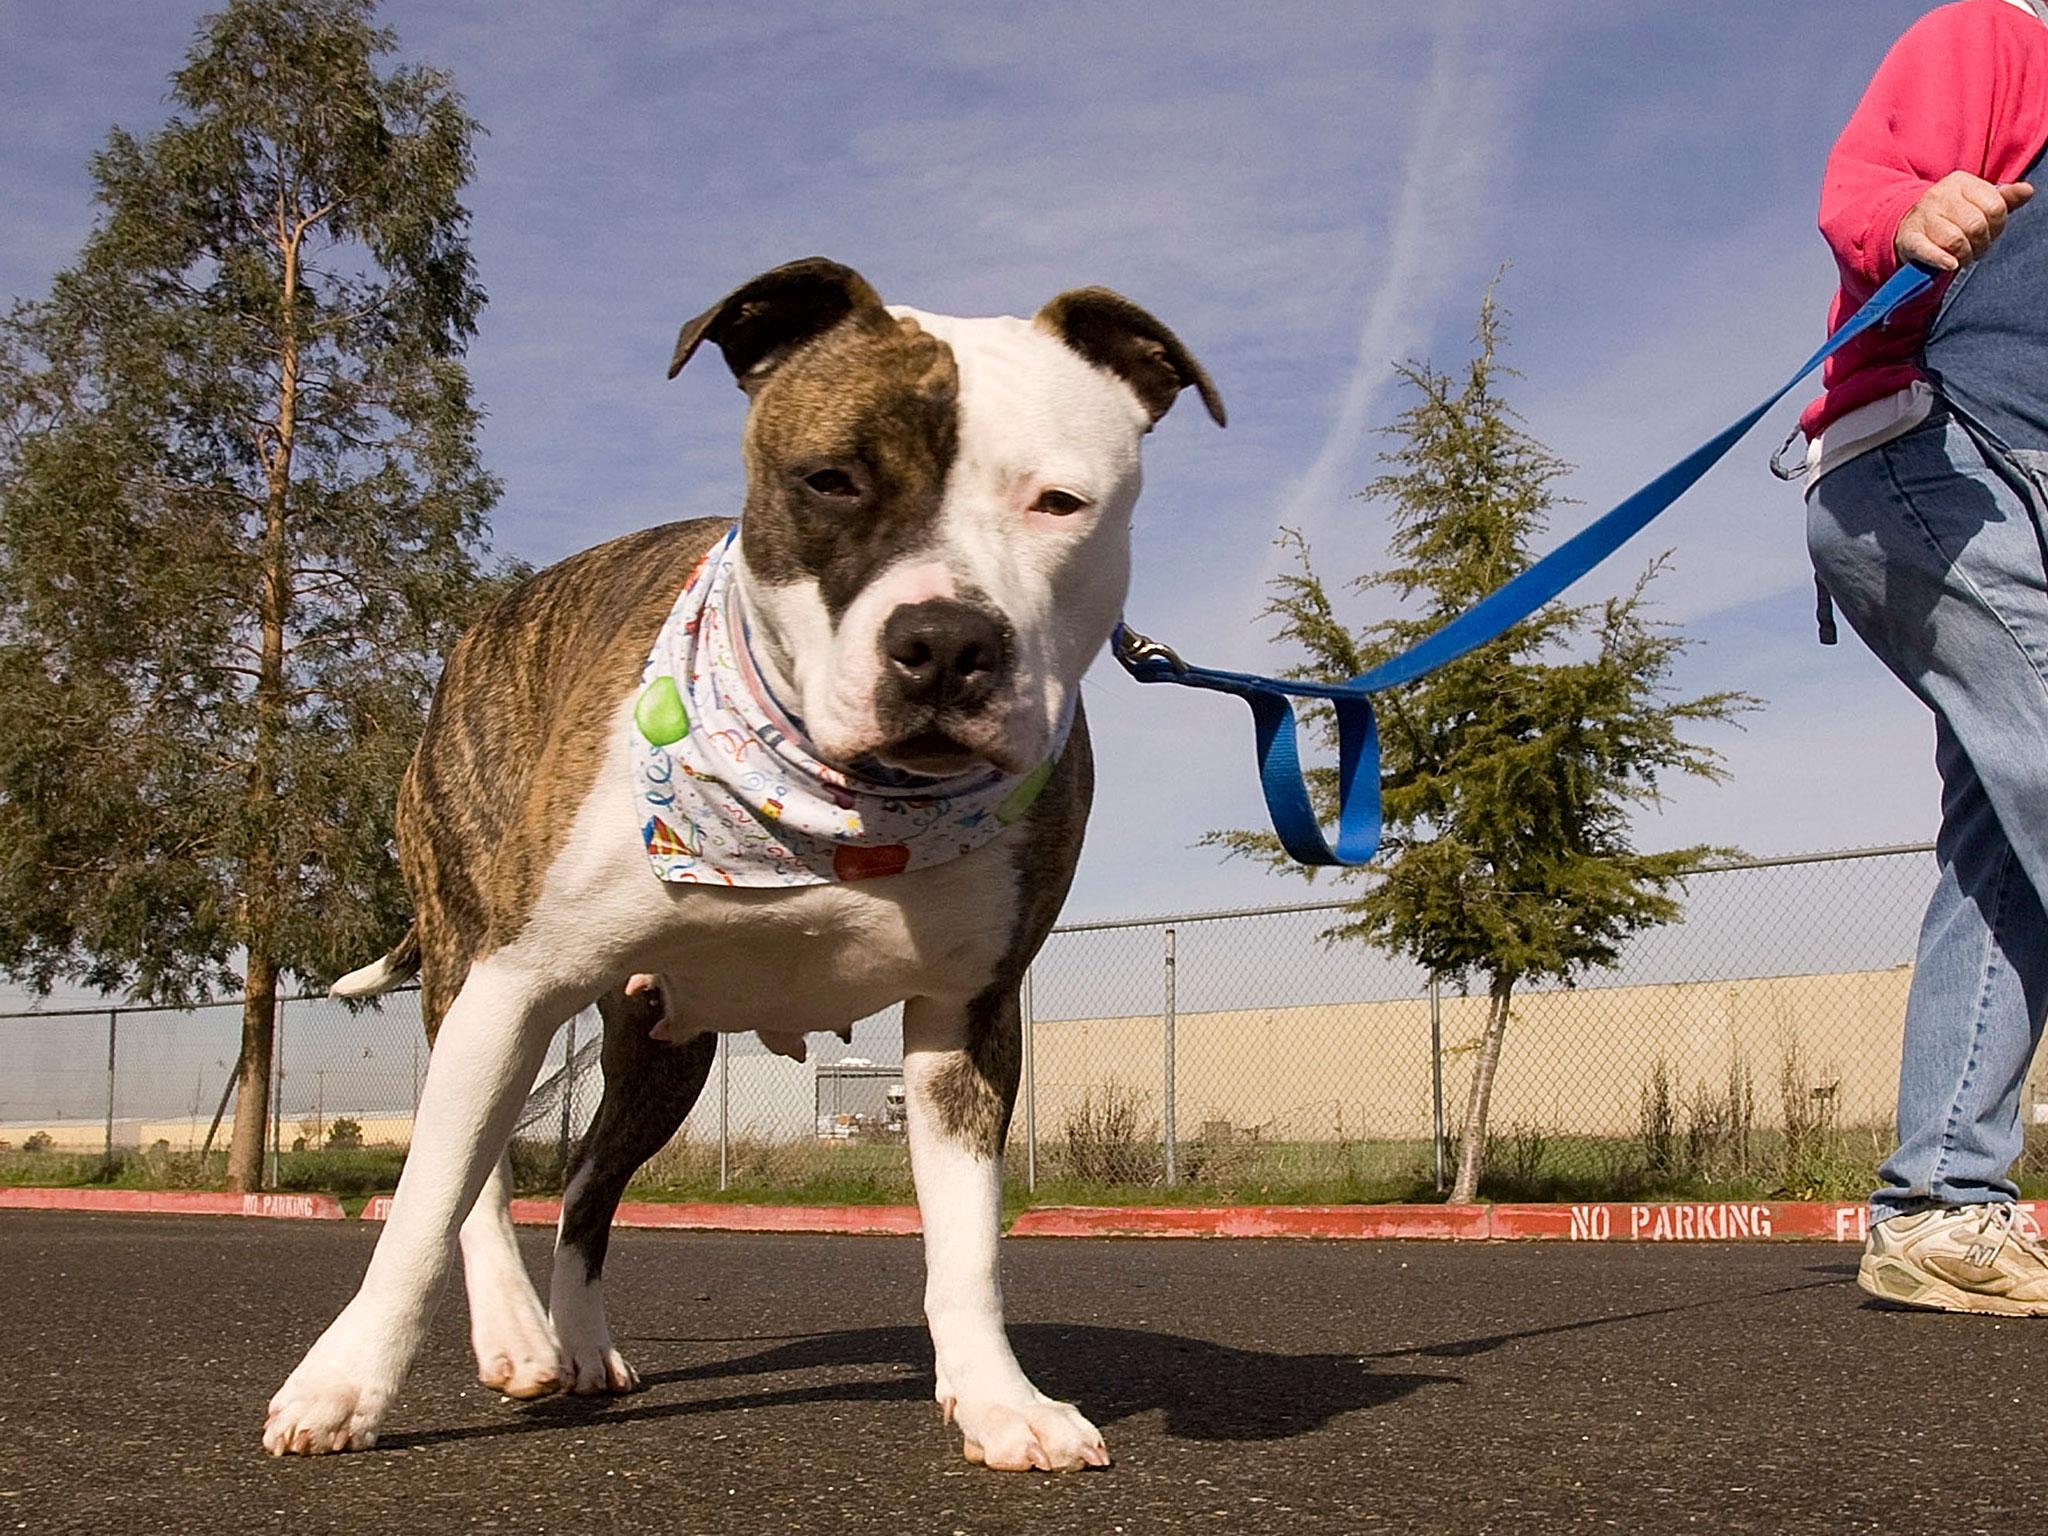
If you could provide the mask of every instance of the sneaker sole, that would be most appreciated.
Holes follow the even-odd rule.
[[[1859,1264],[1856,1283],[1871,1296],[1906,1308],[2007,1317],[2048,1316],[2048,1303],[2031,1304],[1993,1295],[1967,1291],[1928,1276],[1896,1261],[1879,1261],[1866,1252]]]

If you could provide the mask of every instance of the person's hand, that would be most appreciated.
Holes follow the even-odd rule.
[[[1959,170],[1938,180],[1903,217],[1895,235],[1895,251],[1901,263],[1914,262],[1938,272],[1952,272],[1981,256],[2003,229],[2009,214],[2033,196],[2033,186],[2024,182],[1996,184]]]

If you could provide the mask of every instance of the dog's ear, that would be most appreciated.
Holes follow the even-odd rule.
[[[741,387],[751,394],[793,350],[851,317],[886,324],[887,315],[875,290],[853,269],[822,258],[809,258],[782,265],[752,279],[681,328],[667,376],[673,379],[706,339],[718,345]]]
[[[1097,286],[1063,293],[1043,306],[1033,322],[1055,335],[1092,362],[1115,373],[1131,385],[1155,423],[1166,413],[1183,388],[1194,387],[1212,419],[1221,427],[1226,421],[1224,405],[1207,373],[1175,335],[1151,314],[1117,293]]]

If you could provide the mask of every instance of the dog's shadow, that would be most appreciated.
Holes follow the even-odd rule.
[[[1167,1333],[1084,1326],[1021,1324],[1007,1330],[1021,1364],[1047,1393],[1076,1401],[1094,1422],[1104,1426],[1152,1411],[1163,1411],[1169,1435],[1196,1440],[1250,1442],[1286,1439],[1316,1430],[1347,1414],[1384,1406],[1432,1383],[1458,1382],[1457,1376],[1386,1371],[1355,1354],[1291,1354],[1242,1349]],[[929,1336],[919,1327],[889,1327],[828,1332],[780,1339],[753,1353],[671,1369],[646,1370],[640,1394],[626,1398],[547,1398],[498,1423],[380,1437],[380,1447],[407,1449],[465,1440],[563,1429],[600,1422],[650,1421],[738,1410],[826,1402],[930,1401],[932,1360]],[[828,1380],[673,1400],[670,1388],[815,1372],[829,1373]],[[649,1345],[723,1341],[644,1338],[638,1341],[643,1358]]]
[[[1109,1424],[1149,1411],[1164,1410],[1169,1434],[1202,1440],[1251,1441],[1288,1438],[1319,1428],[1343,1414],[1388,1404],[1429,1383],[1456,1378],[1377,1371],[1357,1354],[1290,1354],[1243,1349],[1168,1333],[1077,1325],[1017,1324],[1007,1331],[1023,1369],[1053,1395],[1074,1400],[1098,1423]],[[907,1327],[842,1331],[797,1338],[744,1358],[659,1374],[649,1380],[688,1381],[813,1369],[847,1370],[896,1365],[909,1373],[915,1397],[928,1396],[933,1361],[927,1332]]]
[[[1128,1329],[1024,1323],[1007,1329],[1020,1362],[1045,1391],[1076,1401],[1099,1426],[1160,1410],[1170,1436],[1206,1441],[1247,1442],[1281,1440],[1315,1431],[1346,1415],[1389,1405],[1431,1384],[1464,1384],[1463,1376],[1384,1370],[1386,1362],[1472,1358],[1520,1343],[1839,1286],[1844,1265],[1810,1266],[1818,1278],[1745,1293],[1717,1294],[1672,1304],[1366,1353],[1294,1354],[1242,1349],[1178,1335]],[[932,1357],[928,1334],[920,1328],[892,1327],[824,1332],[757,1341],[647,1336],[625,1342],[630,1346],[764,1344],[752,1353],[643,1374],[641,1395],[629,1398],[551,1398],[528,1405],[514,1417],[496,1423],[380,1437],[381,1448],[408,1449],[474,1439],[554,1431],[601,1422],[653,1420],[799,1404],[930,1400]],[[663,1388],[816,1371],[834,1373],[826,1381],[663,1401]]]

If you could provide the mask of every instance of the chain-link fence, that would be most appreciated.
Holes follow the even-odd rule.
[[[1346,916],[1341,902],[1067,925],[1042,950],[1025,991],[1026,1069],[1009,1147],[1013,1178],[1043,1198],[1216,1198],[1315,1202],[1428,1197],[1448,1181],[1487,999],[1482,977],[1469,994],[1332,931]],[[1683,920],[1639,935],[1614,968],[1515,996],[1494,1091],[1485,1193],[1511,1198],[1858,1193],[1888,1144],[1903,1011],[1919,915],[1935,876],[1928,848],[1917,846],[1728,864],[1686,882]],[[203,1182],[216,1177],[230,1127],[239,1005],[192,1010],[53,1011],[0,1018],[0,1178],[83,1176]],[[908,1197],[897,1009],[856,1023],[850,1043],[813,1035],[804,1063],[775,1054],[751,1036],[725,1037],[710,1083],[675,1141],[642,1172],[642,1191],[867,1200]],[[274,1181],[288,1188],[388,1188],[407,1143],[427,1059],[414,996],[401,993],[356,1010],[320,997],[288,999],[279,1024],[269,1153]],[[602,1097],[597,1018],[589,1012],[564,1027],[521,1120],[514,1160],[524,1185],[547,1188]],[[2027,1120],[2048,1119],[2048,1081],[2028,1090]]]

